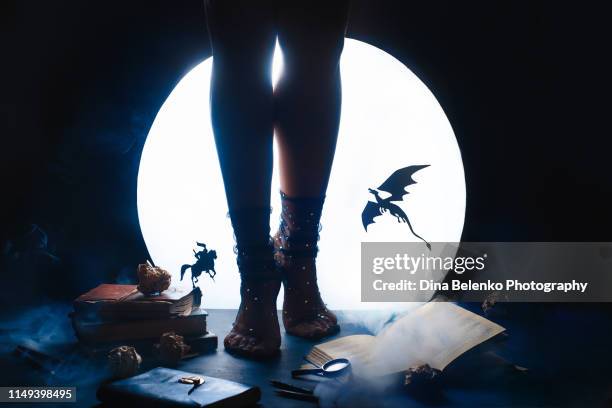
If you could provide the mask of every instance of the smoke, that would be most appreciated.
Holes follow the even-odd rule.
[[[62,324],[65,319],[67,323],[68,307],[54,304],[34,308],[18,314],[16,318],[3,324],[3,330],[0,335],[2,339],[0,342],[2,348],[11,347],[20,344],[30,347],[49,347],[68,342],[74,338],[71,331]],[[8,351],[3,349],[4,352]]]
[[[51,292],[48,278],[61,266],[61,260],[56,254],[56,249],[50,242],[47,232],[37,224],[26,224],[15,230],[2,244],[2,248],[0,252],[0,270],[3,276],[3,284],[0,288],[0,303],[11,306],[28,303],[32,304],[40,288],[47,286],[47,292]]]
[[[64,385],[69,384],[73,386],[88,384],[96,384],[109,377],[107,366],[84,353],[76,341],[69,319],[70,306],[63,304],[49,304],[44,306],[36,307],[17,314],[13,320],[3,322],[0,331],[0,353],[5,354],[14,353],[18,346],[41,353],[51,358],[41,358],[35,355],[33,360],[26,356],[14,356],[20,359],[16,364],[28,364],[36,368],[43,377],[47,385]]]
[[[116,276],[115,281],[116,284],[134,284],[136,280],[136,268],[132,267],[123,267]]]
[[[319,382],[315,388],[314,393],[319,399],[319,406],[323,408],[362,407],[370,407],[374,406],[383,408],[387,406],[397,406],[399,396],[389,395],[388,390],[394,385],[394,381],[388,377],[377,377],[373,376],[368,378],[351,376],[351,379],[341,379]],[[401,305],[394,305],[375,310],[352,310],[338,312],[338,318],[343,323],[343,327],[349,327],[355,332],[377,335],[392,324],[399,317],[413,311],[423,304],[414,302]],[[384,394],[385,399],[379,398]]]
[[[315,388],[314,394],[319,398],[319,406],[322,408],[338,408],[347,407],[360,408],[375,407],[379,408],[405,406],[406,402],[405,395],[389,393],[390,385],[388,380],[374,379],[367,380],[353,378],[349,381],[338,381],[334,380],[321,382]],[[380,397],[384,395],[384,399]]]
[[[493,351],[497,345],[486,343],[469,351],[453,363],[434,379],[405,386],[402,372],[426,363],[433,367],[446,367],[445,360],[459,344],[465,344],[483,334],[487,329],[466,318],[449,304],[436,302],[436,312],[420,315],[418,309],[425,304],[416,303],[399,308],[383,310],[346,312],[339,315],[345,326],[355,326],[356,332],[368,332],[378,336],[371,351],[372,360],[367,363],[353,361],[353,374],[350,379],[321,381],[315,388],[315,393],[319,398],[321,407],[371,407],[402,406],[410,399],[426,403],[438,403],[446,399],[441,385],[454,386],[482,386],[490,389],[507,382],[508,376],[524,375],[524,370],[502,358]],[[403,317],[414,320],[410,325],[393,325],[392,323]]]
[[[422,302],[405,303],[399,306],[397,304],[375,310],[350,310],[338,312],[339,319],[344,323],[355,327],[359,333],[363,331],[373,335],[377,335],[382,330],[396,320],[398,316],[411,312],[423,304]]]

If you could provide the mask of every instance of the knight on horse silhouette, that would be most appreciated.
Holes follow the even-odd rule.
[[[217,255],[215,250],[208,250],[205,244],[196,242],[197,246],[203,249],[199,251],[193,250],[196,261],[193,265],[185,264],[181,267],[181,282],[187,269],[191,269],[192,286],[195,288],[199,277],[204,271],[206,273],[214,280],[216,273],[214,266]]]

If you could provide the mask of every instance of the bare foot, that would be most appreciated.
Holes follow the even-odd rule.
[[[335,314],[328,309],[321,298],[317,282],[315,259],[311,257],[294,257],[288,256],[277,250],[276,257],[277,263],[281,269],[283,278],[284,291],[283,314],[283,323],[287,333],[297,336],[310,339],[318,339],[335,334],[340,330]],[[274,242],[278,250],[280,243],[278,235]]]
[[[264,282],[245,283],[241,284],[241,304],[232,329],[224,340],[225,349],[230,352],[247,357],[258,358],[267,358],[278,353],[281,341],[279,325],[276,308],[276,301],[280,287],[280,282],[276,280],[268,280]]]

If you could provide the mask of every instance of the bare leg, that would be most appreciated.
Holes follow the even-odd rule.
[[[334,155],[340,117],[341,97],[340,73],[338,64],[344,41],[344,35],[348,13],[348,1],[323,2],[314,0],[309,2],[290,2],[280,8],[279,15],[279,40],[284,56],[284,71],[274,91],[276,115],[275,130],[280,153],[280,178],[282,191],[291,197],[319,197],[325,194]]]
[[[271,78],[271,64],[275,40],[272,5],[269,1],[227,0],[206,0],[207,15],[213,53],[213,69],[211,89],[211,116],[224,183],[238,250],[238,264],[241,275],[241,303],[233,328],[224,340],[226,350],[250,356],[265,357],[277,352],[280,345],[280,332],[276,311],[276,300],[281,282],[275,273],[272,250],[269,240],[269,206],[272,165],[273,101]]]
[[[283,203],[281,226],[275,237],[276,258],[282,272],[285,291],[283,310],[283,322],[288,333],[309,338],[320,338],[337,332],[339,328],[335,315],[326,308],[320,296],[316,278],[316,268],[315,261],[319,222],[334,155],[340,117],[341,95],[339,60],[343,46],[345,29],[348,16],[348,1],[321,2],[315,1],[283,4],[279,13],[279,41],[283,51],[285,65],[283,74],[274,92],[276,117],[275,127],[280,156],[280,174]]]
[[[251,2],[247,0],[208,0],[206,4],[209,30],[213,52],[213,65],[211,89],[211,115],[217,149],[222,171],[229,209],[269,207],[272,165],[273,111],[273,99],[271,79],[271,64],[275,41],[273,18],[273,9],[264,1]]]

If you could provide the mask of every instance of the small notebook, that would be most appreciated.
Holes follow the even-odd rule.
[[[156,406],[213,407],[217,408],[230,407],[248,407],[258,402],[261,396],[260,388],[246,385],[218,378],[171,369],[159,367],[137,376],[105,384],[98,389],[97,396],[100,401],[108,405]],[[197,376],[204,379],[204,383],[189,393],[193,385],[180,383],[178,379],[189,376]]]

